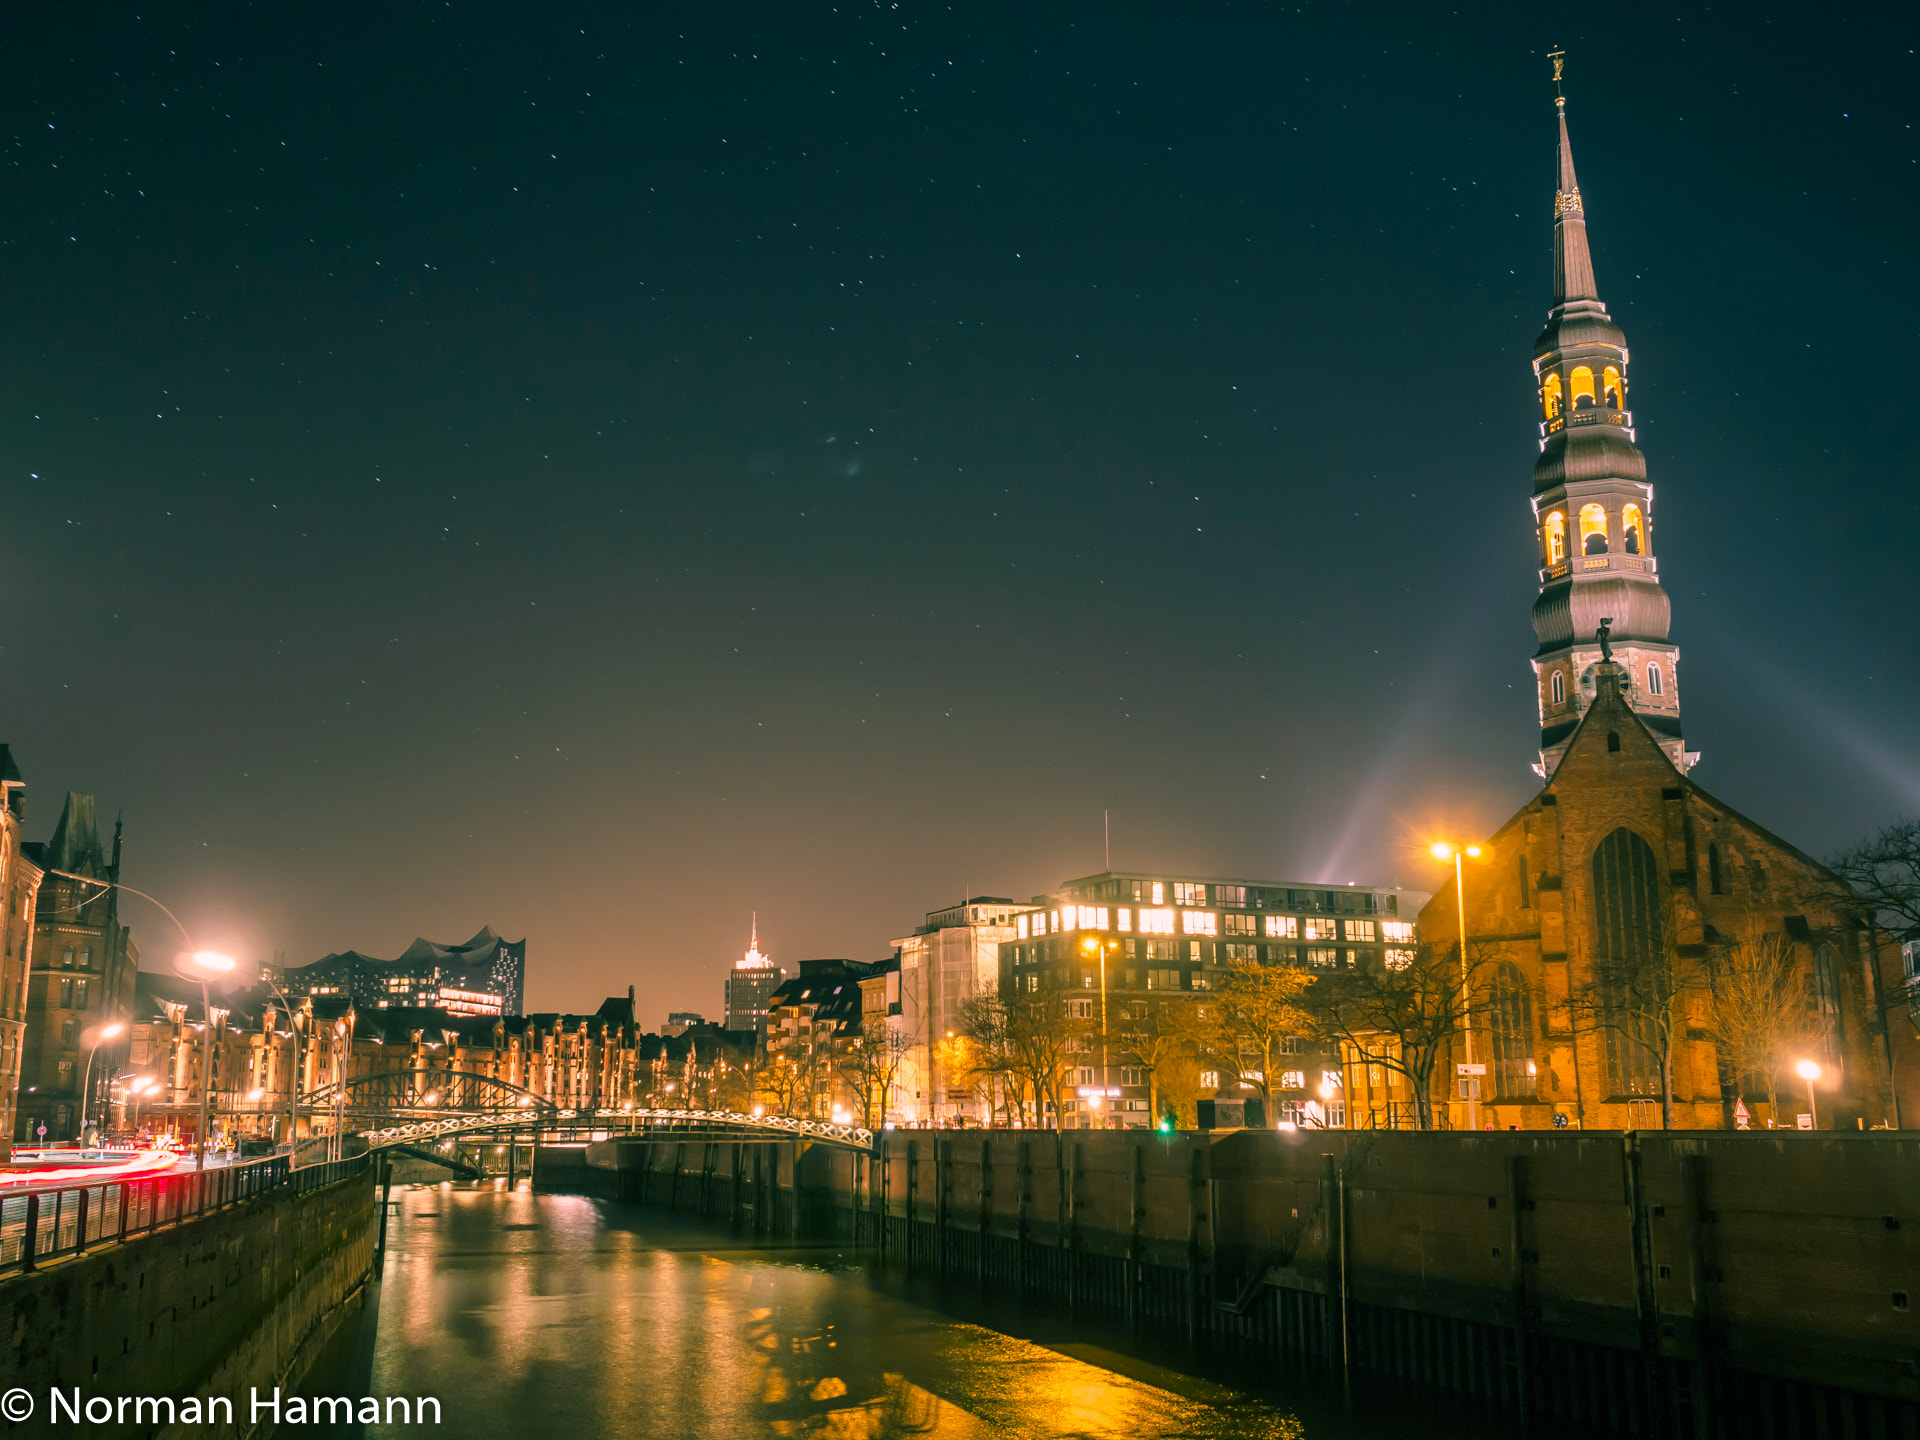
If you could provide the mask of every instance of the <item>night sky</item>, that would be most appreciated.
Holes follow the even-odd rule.
[[[126,815],[126,880],[174,904],[203,943],[301,961],[495,929],[529,939],[529,1008],[588,1009],[636,984],[647,1023],[683,1006],[712,1014],[755,907],[773,957],[872,957],[965,889],[1020,898],[1100,867],[1104,809],[1117,868],[1433,887],[1417,841],[1491,829],[1534,789],[1531,343],[1549,306],[1554,132],[1547,50],[1565,46],[1570,119],[1601,293],[1625,331],[1698,782],[1815,855],[1920,807],[1920,509],[1912,412],[1920,89],[1913,8],[1604,6],[1550,34],[1521,6],[1456,16],[1431,7],[456,4],[42,7],[15,12],[6,49],[0,255],[0,730],[29,782],[28,838],[46,839],[70,787]],[[155,911],[126,903],[149,965],[176,948]]]

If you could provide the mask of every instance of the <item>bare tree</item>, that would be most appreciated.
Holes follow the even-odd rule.
[[[978,994],[965,1000],[960,1007],[960,1034],[968,1041],[963,1060],[971,1080],[997,1088],[1003,1105],[1016,1123],[1025,1122],[1027,1086],[1019,1055],[1012,1041],[1012,1012],[1007,1002],[995,994]]]
[[[900,1032],[884,1026],[883,1021],[879,1026],[865,1027],[860,1035],[846,1042],[836,1058],[837,1069],[849,1087],[859,1098],[863,1128],[874,1130],[876,1118],[883,1120],[898,1072],[912,1043]]]
[[[1854,845],[1835,859],[1829,867],[1847,889],[1842,901],[1852,913],[1897,933],[1920,928],[1920,819],[1907,819],[1888,826],[1877,836]]]
[[[1785,933],[1751,924],[1713,956],[1710,977],[1709,1023],[1726,1065],[1736,1076],[1760,1078],[1772,1112],[1778,1113],[1777,1077],[1780,1066],[1797,1050],[1816,1041],[1791,941]]]
[[[1304,1001],[1320,1032],[1349,1046],[1358,1062],[1398,1072],[1407,1080],[1420,1130],[1435,1128],[1434,1075],[1459,1035],[1484,1009],[1483,974],[1492,957],[1486,947],[1469,943],[1464,971],[1458,943],[1440,945],[1419,943],[1406,963],[1394,967],[1375,959],[1318,976]]]
[[[1673,1128],[1674,1058],[1677,1042],[1685,1036],[1691,999],[1711,994],[1710,970],[1704,958],[1685,954],[1678,940],[1678,916],[1671,895],[1661,905],[1660,933],[1655,944],[1644,947],[1630,946],[1624,955],[1594,957],[1585,980],[1571,988],[1568,1008],[1576,1029],[1611,1035],[1631,1063],[1638,1055],[1649,1055],[1657,1066],[1663,1130]]]
[[[1069,1005],[1070,992],[1058,987],[1049,987],[1005,1000],[1007,1016],[1006,1043],[1016,1072],[1033,1097],[1035,1123],[1044,1125],[1049,1111],[1057,1128],[1064,1113],[1062,1089],[1068,1067],[1082,1050],[1082,1041],[1089,1028],[1085,1019],[1074,1014]],[[1079,993],[1071,993],[1071,998],[1085,998]]]

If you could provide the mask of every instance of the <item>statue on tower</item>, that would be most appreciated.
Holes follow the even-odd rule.
[[[1612,659],[1610,644],[1610,628],[1612,621],[1612,617],[1604,617],[1599,621],[1596,631],[1596,636],[1601,648],[1601,659],[1603,663],[1611,663]]]

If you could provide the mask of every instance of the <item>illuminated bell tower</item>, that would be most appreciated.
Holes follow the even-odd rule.
[[[1660,583],[1652,537],[1652,491],[1627,404],[1629,355],[1624,336],[1598,297],[1568,134],[1564,96],[1558,96],[1558,184],[1554,207],[1554,305],[1534,347],[1534,369],[1542,418],[1533,494],[1540,562],[1540,592],[1531,615],[1539,646],[1533,659],[1540,716],[1539,775],[1550,778],[1594,692],[1594,670],[1609,639],[1626,699],[1682,773],[1699,758],[1683,746],[1677,676],[1678,649],[1668,641],[1670,601]],[[1554,54],[1556,89],[1564,57]]]

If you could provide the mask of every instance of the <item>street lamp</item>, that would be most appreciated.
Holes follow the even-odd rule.
[[[1797,1062],[1794,1068],[1796,1074],[1807,1083],[1810,1111],[1810,1128],[1817,1129],[1817,1104],[1814,1087],[1815,1083],[1822,1075],[1822,1067],[1815,1061],[1808,1059]]]
[[[1471,997],[1467,953],[1467,932],[1464,905],[1463,857],[1479,858],[1483,850],[1477,845],[1458,846],[1441,840],[1430,847],[1430,853],[1440,861],[1452,860],[1455,869],[1457,910],[1460,946],[1462,1016],[1461,1021],[1465,1039],[1466,1064],[1471,1068],[1475,1063],[1474,1037],[1471,1022]],[[1470,1074],[1467,1078],[1468,1102],[1468,1129],[1478,1131],[1478,1077]]]
[[[202,1102],[195,1149],[195,1169],[203,1172],[207,1133],[209,1128],[213,1085],[213,1021],[211,1013],[210,985],[231,980],[239,964],[233,958],[217,952],[201,950],[184,952],[174,958],[173,969],[182,978],[199,983],[202,992],[205,1021],[202,1054]]]
[[[209,1121],[212,1081],[212,1023],[209,986],[216,983],[229,992],[246,982],[251,967],[244,968],[233,958],[216,952],[196,949],[184,925],[170,908],[151,895],[116,881],[111,882],[50,868],[46,873],[108,889],[119,889],[151,902],[174,924],[187,948],[173,962],[174,973],[201,986],[206,1019],[206,1031],[203,1049],[203,1093],[200,1131],[196,1146],[196,1169],[204,1168],[205,1136]]]
[[[1083,949],[1089,953],[1096,954],[1098,958],[1100,985],[1100,1011],[1102,1063],[1101,1098],[1104,1102],[1110,1087],[1109,1051],[1108,1046],[1107,958],[1109,952],[1118,948],[1120,942],[1116,940],[1101,941],[1088,936],[1083,942]],[[1111,1128],[1112,1122],[1110,1118],[1104,1128]]]
[[[113,1022],[97,1028],[91,1032],[93,1038],[90,1048],[81,1095],[80,1129],[84,1137],[87,1128],[91,1094],[90,1089],[90,1076],[95,1054],[101,1042],[123,1033],[125,1026],[119,1022]]]

